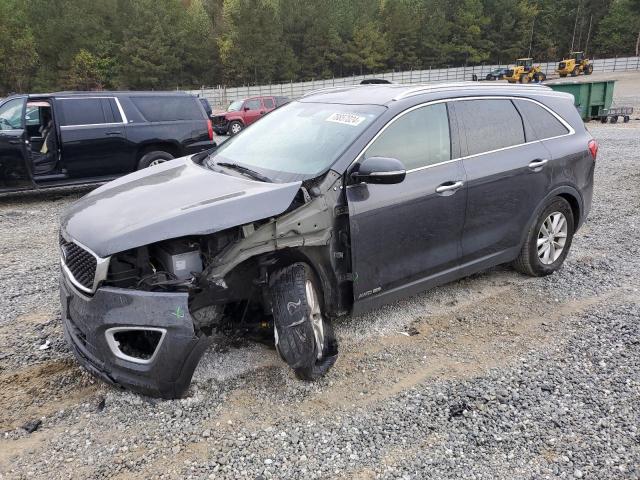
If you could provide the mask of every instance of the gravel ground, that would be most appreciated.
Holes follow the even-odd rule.
[[[56,225],[60,211],[83,193],[77,189],[0,198],[0,312],[0,478],[355,478],[471,478],[545,478],[640,479],[640,248],[638,244],[640,217],[640,121],[624,125],[588,125],[600,144],[593,210],[588,223],[578,234],[564,268],[548,278],[530,279],[503,267],[440,287],[364,316],[344,318],[336,327],[342,354],[329,376],[314,384],[298,382],[269,347],[253,344],[219,346],[208,351],[197,370],[187,399],[165,402],[113,389],[95,380],[77,366],[62,338],[57,293]]]

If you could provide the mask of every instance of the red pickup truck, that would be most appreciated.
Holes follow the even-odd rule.
[[[244,128],[271,111],[289,102],[289,98],[277,96],[259,96],[235,101],[230,104],[226,112],[214,114],[212,116],[213,130],[220,135],[228,135],[232,136],[238,133]]]

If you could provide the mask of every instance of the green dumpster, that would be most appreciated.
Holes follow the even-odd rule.
[[[601,81],[569,81],[549,82],[545,84],[554,90],[569,93],[574,96],[574,102],[580,113],[582,119],[586,121],[593,118],[597,118],[601,109],[607,109],[611,106],[613,95],[615,80],[605,80]]]

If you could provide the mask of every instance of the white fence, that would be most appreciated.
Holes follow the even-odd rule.
[[[269,95],[278,96],[284,96],[295,99],[313,90],[329,87],[351,85],[360,83],[365,78],[380,78],[403,84],[420,84],[438,82],[471,80],[475,74],[478,79],[484,79],[489,72],[497,68],[506,68],[508,65],[483,65],[465,67],[433,69],[373,74],[304,82],[294,82],[266,85],[234,87],[229,88],[224,86],[188,91],[191,93],[206,98],[214,108],[225,108],[232,101],[249,97]],[[640,57],[621,57],[617,58],[597,59],[593,60],[594,72],[608,72],[634,70],[640,70]],[[540,63],[541,68],[548,76],[552,75],[557,67],[557,62]]]

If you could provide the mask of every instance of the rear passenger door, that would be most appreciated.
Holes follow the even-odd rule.
[[[62,166],[70,178],[109,176],[129,172],[133,163],[134,150],[127,140],[125,131],[126,119],[117,99],[110,97],[58,97],[55,101],[56,114],[60,124],[62,159]]]
[[[453,103],[461,128],[461,136],[466,142],[463,162],[467,177],[467,202],[466,217],[462,239],[462,264],[484,263],[490,265],[510,260],[518,250],[529,221],[536,208],[545,197],[551,186],[550,154],[543,144],[534,138],[526,139],[523,119],[511,99],[497,98],[459,100]]]
[[[375,307],[376,298],[386,301],[422,290],[437,282],[445,272],[454,270],[458,264],[461,252],[460,244],[466,204],[465,179],[457,144],[451,136],[447,106],[444,102],[417,107],[397,116],[383,129],[366,149],[359,159],[375,156],[396,158],[403,163],[407,171],[405,180],[399,184],[385,185],[357,183],[347,187],[350,223],[355,311],[363,308],[361,302],[372,300]]]
[[[275,109],[275,101],[274,97],[265,97],[262,99],[265,112],[267,113]]]

